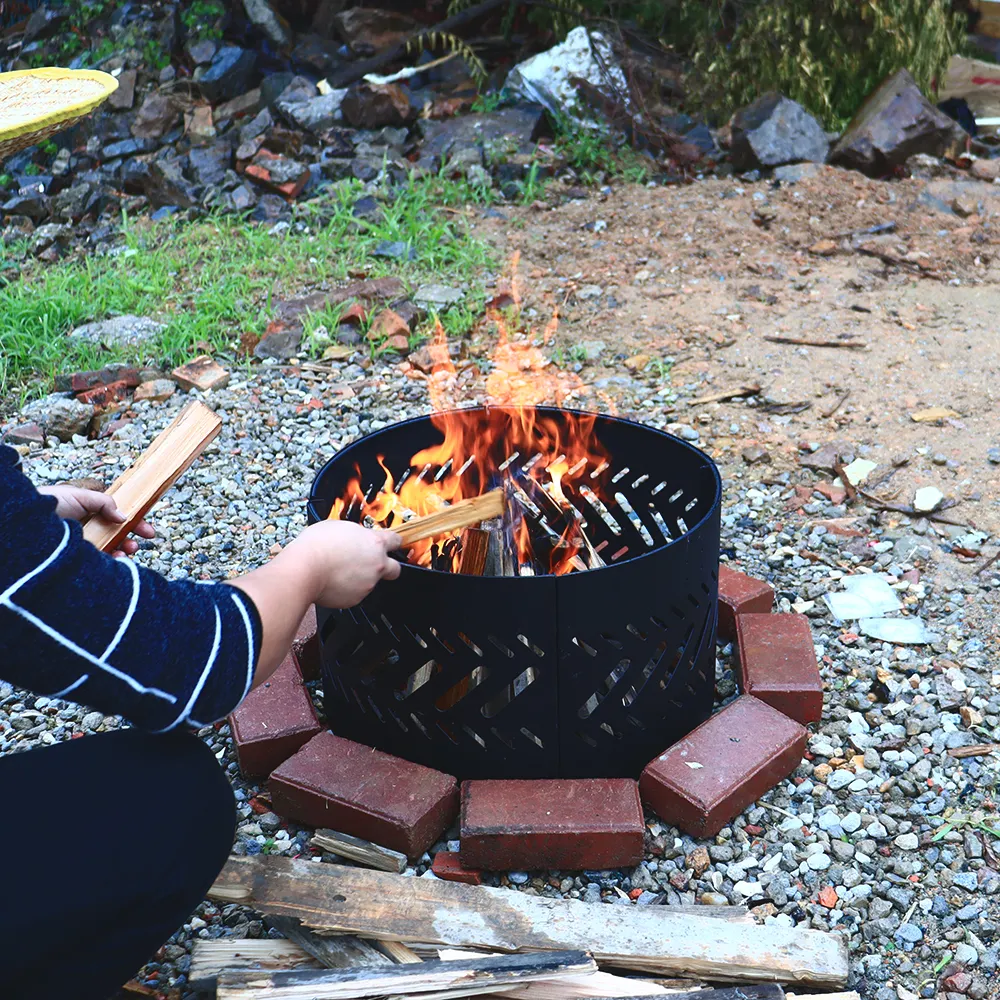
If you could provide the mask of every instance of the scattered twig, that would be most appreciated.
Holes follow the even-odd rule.
[[[761,387],[758,383],[719,391],[686,401],[688,406],[703,405],[716,402],[722,402],[757,395],[761,392]]]
[[[989,743],[964,746],[947,750],[948,755],[957,759],[962,759],[970,757],[986,756],[998,751],[1000,751],[1000,743]]]
[[[866,350],[869,346],[866,342],[855,340],[841,340],[806,338],[778,335],[765,335],[763,339],[770,342],[803,346],[858,349]]]
[[[835,240],[852,239],[860,236],[881,235],[891,233],[895,231],[898,224],[894,221],[884,223],[875,225],[864,229],[844,232],[833,235],[827,238]]]
[[[855,252],[878,259],[885,264],[899,267],[909,270],[913,273],[938,280],[943,280],[941,275],[934,271],[924,267],[918,262],[906,260],[891,254],[861,245],[854,248]]]
[[[838,461],[833,464],[833,470],[840,480],[846,492],[847,496],[849,502],[854,502],[858,496],[858,490],[848,477],[843,463]]]
[[[850,390],[847,390],[839,395],[835,404],[827,410],[822,412],[821,415],[824,418],[830,418],[837,412],[850,396]]]
[[[988,559],[984,561],[982,565],[975,571],[976,575],[981,574],[982,573],[1000,560],[1000,551],[999,551]]]

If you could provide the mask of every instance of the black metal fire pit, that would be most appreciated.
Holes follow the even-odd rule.
[[[463,778],[637,776],[648,761],[710,716],[713,703],[721,483],[715,466],[704,453],[668,434],[621,418],[597,417],[592,432],[610,459],[589,470],[587,480],[609,515],[606,519],[577,493],[570,498],[584,516],[591,542],[602,550],[605,567],[561,575],[479,577],[404,565],[398,582],[379,586],[360,606],[344,612],[318,608],[325,711],[334,733]],[[379,455],[398,482],[416,452],[443,439],[430,417],[398,423],[359,440],[336,455],[316,476],[308,507],[310,522],[324,519],[360,470],[362,483],[383,484]],[[559,423],[580,415],[541,407],[538,413]],[[464,420],[487,422],[487,410],[462,410]]]

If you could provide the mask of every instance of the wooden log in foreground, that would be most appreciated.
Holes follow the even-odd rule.
[[[127,535],[167,490],[187,469],[218,434],[222,425],[221,418],[202,403],[194,402],[183,409],[167,428],[159,435],[133,465],[126,470],[107,490],[115,499],[126,520],[119,524],[92,517],[83,527],[83,537],[103,551],[111,552],[118,548]]]
[[[816,930],[738,923],[673,912],[667,907],[596,906],[579,901],[533,897],[507,890],[401,876],[333,865],[317,865],[302,859],[258,856],[230,858],[209,894],[212,900],[245,904],[263,912],[294,916],[321,933],[356,933],[367,937],[506,951],[588,950],[603,965],[727,982],[769,982],[802,984],[829,989],[844,989],[849,971],[847,946],[841,937]]]
[[[408,547],[416,542],[476,525],[485,520],[502,516],[505,508],[505,497],[503,489],[496,489],[482,495],[458,501],[450,506],[428,515],[412,519],[391,529],[401,537],[403,548]]]
[[[585,952],[562,951],[527,955],[506,955],[460,961],[444,961],[353,969],[277,971],[224,971],[217,976],[217,1000],[356,1000],[360,998],[403,995],[445,999],[496,992],[518,983],[576,975],[597,969],[594,961]]]

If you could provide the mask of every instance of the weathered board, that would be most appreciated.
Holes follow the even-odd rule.
[[[341,970],[253,971],[221,972],[217,978],[217,1000],[355,1000],[359,998],[403,995],[444,998],[455,998],[499,991],[516,984],[535,980],[577,975],[596,970],[596,964],[585,952],[564,951],[525,955],[503,955],[457,961],[441,961]]]
[[[318,931],[353,933],[384,940],[411,941],[503,951],[533,950],[540,951],[588,950],[604,965],[728,982],[779,982],[842,990],[847,984],[849,966],[846,944],[841,937],[815,930],[737,923],[673,912],[667,907],[596,906],[579,901],[535,897],[506,890],[434,880],[420,879],[334,865],[316,865],[306,860],[258,856],[230,858],[209,894],[212,899],[249,905],[263,912],[294,916]]]

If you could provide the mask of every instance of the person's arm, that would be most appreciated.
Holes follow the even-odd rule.
[[[262,640],[253,687],[265,680],[281,662],[287,653],[299,624],[311,604],[332,608],[345,608],[358,604],[380,581],[398,578],[401,566],[387,554],[399,547],[400,537],[394,533],[373,531],[349,522],[327,521],[312,525],[267,565],[229,583],[250,597],[257,609],[262,623]]]
[[[12,450],[0,447],[0,628],[0,672],[5,679],[42,695],[71,698],[110,714],[122,714],[140,728],[161,732],[186,724],[199,727],[224,717],[241,701],[254,681],[260,682],[281,661],[310,602],[317,601],[334,607],[357,603],[378,581],[398,575],[399,566],[386,555],[399,537],[339,522],[311,526],[269,565],[227,585],[168,580],[125,559],[112,559],[83,540],[79,525],[56,516],[56,498],[42,496],[14,466]]]

